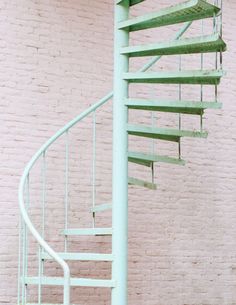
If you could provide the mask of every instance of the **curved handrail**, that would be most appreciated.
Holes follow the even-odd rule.
[[[66,305],[70,303],[68,301],[69,299],[70,271],[68,265],[46,242],[35,228],[28,215],[27,210],[25,206],[24,199],[24,190],[28,175],[31,169],[36,162],[57,139],[65,133],[77,123],[85,117],[94,111],[108,101],[113,95],[113,91],[103,98],[98,102],[90,107],[75,118],[67,124],[62,128],[43,145],[32,158],[26,167],[21,178],[19,188],[19,203],[21,215],[28,229],[35,238],[41,247],[62,267],[64,274],[64,304]]]
[[[80,114],[58,131],[36,152],[29,162],[25,168],[22,176],[20,182],[18,194],[19,204],[21,216],[24,222],[28,229],[35,238],[41,247],[62,267],[64,274],[64,305],[70,305],[70,270],[68,265],[48,244],[39,233],[34,226],[30,219],[25,205],[24,198],[24,190],[29,173],[32,168],[36,162],[58,138],[67,132],[67,131],[84,118],[111,99],[113,96],[113,91],[112,91],[96,103]],[[186,31],[190,26],[193,22],[188,22],[184,24],[173,40],[178,40]],[[162,56],[156,56],[147,63],[139,72],[144,72],[156,63]]]

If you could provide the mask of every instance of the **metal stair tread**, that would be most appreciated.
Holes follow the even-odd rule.
[[[80,228],[78,229],[67,229],[63,230],[64,235],[95,235],[93,236],[102,235],[112,235],[112,228]]]
[[[128,154],[128,161],[131,162],[146,166],[151,167],[154,162],[161,162],[173,164],[184,165],[185,163],[185,161],[181,159],[167,156],[150,154],[137,152],[133,152],[129,151]]]
[[[178,142],[181,137],[193,137],[206,138],[207,136],[207,132],[199,131],[178,130],[178,129],[163,128],[151,127],[143,125],[136,125],[128,124],[127,127],[127,131],[129,135],[144,137],[157,139],[169,141]]]
[[[203,0],[189,0],[189,1],[171,6],[160,10],[156,12],[149,13],[135,18],[120,22],[119,27],[121,29],[125,29],[131,31],[136,31],[155,27],[159,27],[169,25],[190,21],[202,19],[212,17],[220,11],[219,8]]]
[[[129,98],[125,100],[125,105],[130,109],[146,110],[150,111],[169,112],[175,113],[192,114],[201,115],[204,110],[207,109],[220,109],[222,106],[222,104],[218,102],[214,101],[210,102],[201,101],[196,102],[192,101],[182,101],[175,100],[177,101],[161,100],[152,100],[132,98]]]
[[[80,253],[66,252],[62,252],[60,253],[56,253],[64,260],[71,260],[90,261],[112,261],[113,259],[113,255],[111,254],[93,253]],[[51,256],[45,252],[41,254],[41,258],[44,260],[50,260],[51,258]]]
[[[155,83],[178,84],[204,84],[215,85],[219,84],[220,80],[224,73],[222,70],[188,70],[184,71],[172,71],[166,72],[162,71],[158,72],[128,72],[123,74],[123,79],[127,80],[130,83]]]
[[[141,179],[130,177],[128,177],[128,184],[130,185],[134,185],[144,187],[152,190],[156,190],[157,189],[157,185],[154,183],[145,181]]]
[[[161,43],[157,43],[145,45],[134,46],[124,47],[121,50],[121,54],[126,54],[130,57],[143,56],[172,55],[183,54],[200,53],[204,53],[222,51],[222,52],[226,50],[226,44],[218,34],[213,34],[215,35],[210,35],[191,38],[187,38],[171,41]]]
[[[71,278],[70,281],[71,286],[78,287],[78,286],[91,287],[106,287],[110,288],[115,287],[115,281],[111,280],[96,279],[84,278]],[[56,286],[60,286],[64,285],[64,278],[62,277],[46,277],[44,276],[40,278],[38,277],[25,277],[24,282],[28,285],[38,285],[39,283],[42,285]]]

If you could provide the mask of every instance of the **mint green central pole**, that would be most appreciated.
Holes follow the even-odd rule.
[[[126,132],[128,115],[126,106],[124,105],[124,101],[128,96],[128,85],[127,81],[123,80],[123,73],[128,71],[128,57],[120,54],[120,48],[124,46],[128,46],[129,40],[129,35],[128,31],[120,30],[118,28],[118,22],[128,19],[129,7],[129,0],[119,1],[115,0],[115,19],[114,42],[114,88],[113,111],[113,187],[112,202],[112,225],[113,229],[112,242],[114,260],[112,264],[112,278],[115,280],[116,284],[115,288],[112,288],[112,305],[127,305],[127,271],[128,225],[128,166],[127,153],[128,147],[127,130]]]

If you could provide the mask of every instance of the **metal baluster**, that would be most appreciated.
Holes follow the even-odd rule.
[[[152,127],[154,127],[156,122],[157,117],[155,115],[153,111],[151,113]],[[155,149],[155,143],[156,143],[154,139],[151,139],[151,151],[152,155],[154,155]],[[152,183],[154,183],[154,163],[152,163],[151,167]]]
[[[65,230],[69,229],[68,228],[68,180],[69,162],[69,138],[68,129],[65,134],[65,189],[64,200],[65,218]],[[65,252],[67,252],[68,244],[68,238],[65,234],[64,245]]]
[[[179,89],[178,87],[179,95],[179,103],[182,99],[182,86],[183,85],[179,84]],[[181,138],[179,138],[178,145],[179,160],[180,158],[181,160]],[[183,70],[182,69],[182,57],[180,54],[179,59],[179,71]],[[181,114],[179,112],[179,118],[178,125],[180,131],[181,129],[182,122],[181,118]]]
[[[22,287],[22,294],[21,292],[22,298],[22,305],[25,305],[26,301],[25,299],[26,297],[25,281],[26,273],[26,240],[26,226],[24,222],[23,221],[22,232],[23,236],[22,251]]]
[[[22,219],[20,215],[19,222],[19,243],[18,247],[19,245],[18,260],[18,292],[17,301],[18,305],[22,304],[21,303],[20,299],[21,297],[21,291],[20,293],[21,287],[21,266],[22,252],[21,254],[22,250]]]
[[[38,255],[38,265],[39,263],[38,274],[39,281],[38,288],[38,305],[41,305],[42,287],[42,277],[43,269],[42,271],[43,267],[42,254],[42,249],[40,245],[39,244]]]
[[[156,120],[157,118],[152,110],[151,115],[151,123],[152,127],[155,127]],[[154,154],[155,150],[155,143],[154,139],[151,139],[151,148],[150,146],[151,150],[151,153]]]
[[[213,23],[213,30],[215,34],[217,33],[219,29],[218,28],[218,20],[216,14],[214,14]],[[218,70],[218,52],[216,52],[215,55],[215,69]],[[215,85],[215,101],[218,101],[218,85]],[[214,5],[218,7],[219,3],[218,0],[215,0],[214,3]]]
[[[42,167],[41,171],[42,187],[42,212],[41,229],[43,240],[45,237],[45,208],[46,188],[46,152],[44,151],[42,155]],[[38,276],[39,276],[38,295],[38,304],[41,305],[42,289],[42,284],[41,282],[44,270],[44,262],[42,259],[42,248],[40,245],[38,250],[39,252],[39,262],[38,260],[39,265]]]
[[[223,24],[223,0],[220,0],[220,10],[221,8],[220,14],[220,18],[219,16],[220,22],[220,37],[224,36],[223,35],[223,28],[222,30]],[[223,69],[223,62],[222,49],[220,52],[220,68]]]
[[[203,110],[201,110],[200,121],[200,129],[202,133],[203,127]],[[205,54],[201,53],[201,70],[203,70],[204,62],[204,55]],[[200,98],[201,102],[203,102],[203,86],[201,83]],[[202,20],[201,24],[201,28],[202,36],[204,35],[204,21]]]
[[[215,13],[214,12],[213,21],[213,31],[215,35],[217,32],[217,17]],[[218,0],[214,0],[214,5],[217,6],[218,6]]]
[[[23,279],[22,288],[22,305],[25,305],[27,301],[27,287],[25,283],[25,278],[27,277],[28,271],[28,235],[27,228],[25,223],[23,223],[23,251],[22,256],[23,260],[22,269],[22,275]],[[29,181],[29,173],[27,176],[25,188],[26,190],[26,209],[28,212],[30,200]]]
[[[96,203],[96,111],[94,111],[93,114],[93,152],[92,169],[92,204],[93,208],[95,207]],[[92,224],[94,228],[95,226],[95,214],[93,211],[93,222]]]

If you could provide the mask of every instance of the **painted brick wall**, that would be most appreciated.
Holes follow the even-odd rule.
[[[220,87],[220,98],[224,105],[223,110],[206,112],[204,124],[209,133],[208,140],[186,139],[182,142],[183,157],[187,162],[185,168],[162,164],[156,167],[157,192],[131,187],[129,194],[129,304],[192,305],[236,305],[236,204],[236,108],[234,98],[236,91],[236,46],[235,39],[236,23],[235,19],[236,5],[235,0],[224,0],[224,37],[228,45],[228,51],[224,56],[224,64],[227,74]],[[64,124],[110,91],[112,87],[113,49],[113,4],[109,1],[64,0],[42,1],[32,0],[10,1],[2,0],[0,4],[0,103],[1,133],[0,186],[1,190],[0,205],[0,237],[0,304],[16,304],[17,285],[18,229],[19,212],[17,198],[18,183],[25,164],[39,147]],[[69,192],[70,206],[69,216],[72,227],[87,226],[92,217],[88,211],[91,204],[91,117],[70,134],[70,188]],[[47,153],[47,239],[58,250],[62,250],[63,240],[59,233],[64,226],[63,205],[64,138]],[[107,104],[97,118],[98,141],[97,180],[97,202],[110,200],[111,182],[111,105]],[[109,304],[109,291],[85,288],[72,290],[72,302],[79,304]],[[30,181],[32,188],[30,213],[35,224],[39,228],[40,212],[40,163],[34,170]],[[70,248],[75,251],[110,251],[110,239],[100,237],[96,240],[70,240]],[[103,278],[109,277],[110,265],[90,264],[73,265],[73,276],[95,276]],[[176,27],[168,30],[152,31],[131,38],[137,41],[165,38],[176,31]],[[145,2],[134,14],[157,9],[178,1],[158,0]],[[44,289],[44,302],[60,302],[62,293],[57,289]],[[36,245],[30,239],[30,273],[37,274],[37,258],[33,255]],[[61,273],[53,263],[48,263],[48,273],[54,276]],[[104,217],[98,216],[97,225],[109,224],[109,211]],[[144,122],[151,118],[145,114],[130,117]],[[149,94],[156,94],[146,87],[137,89],[140,96],[148,90]],[[165,59],[158,66],[165,70],[170,65]],[[176,122],[176,118],[167,121],[158,116],[159,121],[167,124]],[[133,174],[140,175],[140,168],[132,167]],[[175,57],[170,60],[175,69],[178,62]],[[165,151],[164,144],[160,142],[157,149]],[[138,141],[132,145],[143,146],[145,142]],[[175,88],[167,91],[169,95],[175,94]],[[135,68],[140,66],[142,61],[133,63]],[[33,299],[36,293],[33,289],[31,293]],[[55,227],[50,226],[56,218]],[[172,154],[176,147],[170,147]],[[197,32],[197,24],[192,31]],[[191,124],[189,118],[185,124]],[[210,29],[207,23],[205,29]]]

